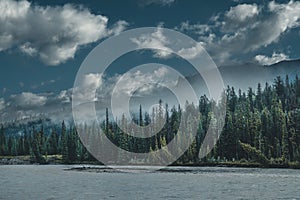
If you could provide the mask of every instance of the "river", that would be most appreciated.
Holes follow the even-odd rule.
[[[169,200],[178,199],[278,199],[300,199],[300,171],[289,169],[232,168],[214,167],[169,167],[167,171],[127,170],[127,172],[110,172],[65,170],[79,166],[61,165],[4,165],[0,167],[0,199],[66,199],[119,199],[130,200],[137,199],[148,200],[165,199]]]

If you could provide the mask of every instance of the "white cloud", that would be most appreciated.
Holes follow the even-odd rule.
[[[79,47],[99,40],[110,35],[120,33],[128,24],[124,21],[120,21],[118,22],[110,28],[107,27],[108,18],[104,16],[92,14],[88,9],[81,7],[77,7],[73,5],[69,4],[62,6],[51,7],[51,6],[44,7],[32,4],[26,0],[19,1],[9,0],[0,0],[0,51],[11,49],[18,47],[21,51],[30,56],[38,56],[45,64],[52,65],[57,65],[66,61],[74,57]]]
[[[56,81],[52,79],[51,80],[43,81],[39,84],[42,86],[43,86],[55,83]]]
[[[220,13],[210,20],[210,24],[192,24],[186,23],[181,25],[183,30],[192,32],[199,35],[199,41],[203,43],[206,49],[213,57],[218,64],[221,64],[242,53],[247,53],[269,45],[278,42],[282,36],[285,33],[292,29],[300,26],[300,2],[291,1],[287,3],[280,4],[272,1],[265,7],[260,7],[255,4],[241,4],[231,8],[225,13]],[[212,33],[219,33],[216,35]]]
[[[73,88],[74,91],[72,92],[76,93],[76,102],[81,103],[97,101],[96,90],[100,88],[102,84],[102,74],[96,73],[95,74],[92,73],[84,75],[82,82],[81,83],[79,87]],[[63,94],[64,93],[60,94],[63,95]]]
[[[173,74],[165,67],[154,66],[154,69],[150,71],[142,71],[140,70],[128,72],[122,76],[118,74],[112,77],[102,77],[102,74],[94,73],[86,74],[83,78],[82,83],[79,87],[71,89],[63,90],[57,94],[51,93],[38,93],[24,92],[19,94],[15,94],[6,99],[0,98],[0,109],[1,113],[0,117],[0,121],[21,120],[37,117],[41,115],[47,116],[59,120],[65,119],[71,117],[72,112],[72,108],[71,104],[74,92],[76,92],[76,100],[78,104],[74,107],[77,109],[90,103],[95,103],[101,107],[110,106],[110,97],[115,86],[118,81],[122,81],[118,88],[116,88],[115,94],[119,97],[129,96],[138,97],[151,94],[154,89],[161,89],[164,87],[175,87],[179,76]],[[89,116],[89,113],[83,109],[83,115]],[[120,102],[120,106],[121,108],[124,102]],[[144,70],[150,70],[148,69],[143,69]]]
[[[5,102],[3,98],[0,98],[0,111],[4,109],[5,107]]]
[[[197,57],[203,50],[202,43],[197,43],[193,46],[192,47],[182,48],[178,50],[174,50],[171,48],[174,44],[164,35],[161,26],[163,25],[160,25],[155,32],[143,35],[138,38],[131,38],[131,41],[136,44],[138,48],[144,49],[146,48],[150,48],[154,53],[153,57],[165,59],[166,58],[168,58],[174,53],[185,58],[186,59],[191,59]]]
[[[34,107],[46,105],[45,104],[47,100],[47,97],[45,96],[39,95],[29,92],[23,92],[20,94],[16,95],[12,95],[10,98],[11,101],[13,105],[23,108],[29,108]]]
[[[196,45],[190,48],[182,48],[182,49],[178,51],[178,54],[186,59],[191,59],[197,57],[200,53],[204,51],[204,50],[201,43],[197,43]]]
[[[107,35],[117,35],[121,33],[123,30],[124,32],[125,26],[126,28],[129,24],[129,23],[123,20],[119,20],[121,21],[116,22],[111,28],[107,30]]]
[[[210,33],[211,31],[211,27],[209,25],[205,24],[190,24],[190,22],[188,21],[184,22],[182,22],[179,27],[175,27],[175,29],[180,31],[182,32],[187,31],[191,31],[196,34],[201,35],[205,35],[203,34]]]
[[[161,67],[155,70],[154,71],[154,75],[159,78],[165,77],[169,72],[169,70],[168,69],[164,67]]]
[[[255,4],[240,4],[234,7],[231,7],[229,11],[225,13],[225,16],[232,20],[237,21],[244,21],[249,18],[253,17],[259,14],[259,9],[257,5]]]
[[[87,91],[91,90],[92,91],[93,91],[100,87],[102,82],[102,74],[95,73],[97,74],[89,73],[91,74],[86,74],[84,77],[84,79],[82,83],[81,87]]]
[[[289,56],[286,55],[282,53],[276,53],[274,52],[271,57],[270,57],[263,55],[256,55],[254,59],[259,63],[263,65],[271,65],[277,63],[281,61],[290,59]]]
[[[147,34],[143,35],[138,38],[131,38],[131,41],[137,45],[138,47],[143,49],[145,48],[158,49],[156,50],[152,50],[156,53],[155,54],[154,56],[160,58],[167,58],[171,55],[172,51],[171,49],[166,46],[170,44],[167,37],[163,35],[162,30],[160,27],[158,27],[156,32],[150,33],[152,34]]]
[[[168,78],[168,76],[170,72],[167,68],[163,67],[159,67],[159,68],[155,70],[152,72],[143,72],[139,70],[138,70],[134,72],[128,72],[122,76],[117,77],[116,82],[118,82],[118,86],[114,89],[115,94],[119,96],[124,96],[122,95],[131,96],[136,92],[139,92],[134,95],[138,95],[149,94],[154,88],[163,86],[167,87],[175,84],[173,81]]]
[[[63,90],[58,94],[57,99],[61,100],[63,103],[69,103],[71,102],[72,90],[70,89],[68,90]]]
[[[173,2],[174,4],[176,0],[139,0],[139,5],[142,6],[147,6],[153,4],[164,6],[169,6],[173,4]]]
[[[34,48],[34,46],[33,48],[29,42],[27,42],[25,43],[19,47],[21,51],[30,56],[35,56],[37,53],[37,49]]]
[[[276,23],[278,31],[284,32],[285,31],[290,28],[299,27],[300,25],[300,20],[299,22],[300,16],[300,2],[296,1],[298,2],[290,1],[289,3],[285,4],[278,4],[273,1],[269,3],[269,10],[274,13],[276,13],[277,18],[276,16],[277,23]]]
[[[33,118],[39,118],[42,116],[47,116],[52,118],[61,120],[65,117],[69,118],[71,111],[71,98],[72,90],[70,89],[65,91],[61,91],[58,95],[51,93],[44,93],[36,94],[29,92],[25,92],[18,94],[11,95],[6,101],[4,99],[0,99],[0,105],[1,109],[0,121],[21,120]]]

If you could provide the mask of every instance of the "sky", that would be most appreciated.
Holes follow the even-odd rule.
[[[136,28],[147,27],[160,27],[172,29],[183,33],[191,37],[203,46],[218,66],[247,63],[254,63],[262,65],[270,65],[283,60],[299,59],[300,45],[299,41],[300,31],[300,1],[256,1],[230,0],[222,1],[212,0],[208,1],[190,0],[101,0],[97,1],[81,0],[72,1],[64,0],[23,0],[19,1],[11,0],[0,0],[0,7],[0,113],[1,119],[26,116],[42,112],[57,105],[63,107],[70,104],[72,89],[77,72],[87,55],[101,42],[124,31]],[[161,61],[167,63],[179,63],[171,59],[165,59],[163,55],[152,57],[144,53],[133,53],[119,62],[114,63],[116,71],[111,71],[115,81],[119,78],[116,74],[121,65],[153,61]],[[135,40],[137,44],[142,46],[147,41],[165,49],[164,35],[158,32],[151,35],[144,41]],[[99,74],[89,74],[85,83],[87,88],[96,88],[104,84]],[[132,84],[146,77],[137,74],[128,76]],[[161,76],[150,72],[147,77],[152,81]],[[199,53],[199,48],[192,48],[190,54]],[[156,69],[160,73],[164,74],[163,69]],[[186,64],[182,64],[183,70]]]

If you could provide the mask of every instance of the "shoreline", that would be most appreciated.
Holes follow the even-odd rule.
[[[188,163],[174,163],[167,166],[174,167],[217,167],[240,168],[270,168],[291,169],[300,169],[300,163],[292,163],[282,164],[276,163],[262,164],[255,162],[242,162],[237,161],[233,162],[210,162]],[[47,158],[47,162],[42,164],[34,162],[31,160],[30,156],[4,156],[0,157],[0,165],[71,165],[83,165],[106,166],[102,164],[103,163],[93,161],[75,162],[66,163],[62,162],[61,157],[60,155],[53,155],[45,157]],[[130,166],[153,166],[151,165],[144,164],[138,163],[131,163]],[[118,165],[121,166],[123,165]]]

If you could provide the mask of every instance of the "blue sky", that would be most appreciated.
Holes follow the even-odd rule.
[[[155,27],[159,26],[180,31],[188,35],[203,45],[218,66],[251,62],[264,65],[272,64],[282,60],[299,59],[300,47],[299,43],[300,31],[300,1],[222,1],[212,0],[208,1],[190,0],[130,0],[126,1],[112,0],[93,1],[81,0],[74,1],[62,0],[50,1],[42,0],[24,1],[2,0],[0,4],[0,59],[1,63],[0,76],[0,112],[17,111],[9,107],[15,103],[18,108],[32,109],[33,105],[47,105],[49,98],[56,102],[59,95],[65,95],[64,103],[68,102],[66,95],[70,95],[70,90],[73,85],[77,71],[84,59],[93,48],[105,39],[128,29],[151,26]],[[132,56],[126,60],[135,62],[143,58],[138,56]]]

